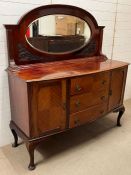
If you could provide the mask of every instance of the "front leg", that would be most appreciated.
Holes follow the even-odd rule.
[[[34,151],[36,147],[38,144],[37,142],[32,142],[34,141],[30,142],[27,141],[26,143],[26,147],[28,151],[30,159],[30,162],[28,168],[30,170],[34,170],[35,169],[34,158]]]
[[[125,107],[123,106],[119,109],[118,113],[119,112],[117,120],[117,126],[119,126],[120,128],[121,124],[120,122],[122,115],[123,117],[123,113],[125,112]]]
[[[14,144],[13,142],[12,147],[17,147],[18,145],[18,137],[16,131],[13,129],[11,129],[12,133],[14,137]]]

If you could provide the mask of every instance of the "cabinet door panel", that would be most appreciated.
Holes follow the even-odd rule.
[[[41,135],[58,131],[65,129],[66,119],[66,114],[65,110],[63,106],[62,85],[62,83],[60,82],[53,82],[55,83],[42,84],[38,84],[36,88],[34,88],[34,91],[33,96],[35,97],[34,100],[34,108],[36,109],[31,109],[35,112],[33,112],[34,117],[33,116],[32,130],[33,136],[39,136]],[[34,115],[35,114],[36,112],[36,115]]]
[[[120,68],[122,69],[117,69],[112,71],[111,74],[111,84],[110,91],[109,106],[109,110],[111,110],[115,108],[116,108],[122,104],[124,91],[126,78],[127,68]]]
[[[38,128],[40,133],[51,130],[56,129],[60,129],[64,128],[65,124],[65,117],[64,112],[62,105],[62,94],[61,85],[59,84],[53,84],[53,85],[45,87],[40,87],[38,93]]]

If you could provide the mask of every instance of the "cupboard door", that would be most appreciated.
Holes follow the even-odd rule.
[[[127,67],[124,68],[112,70],[111,75],[111,83],[110,90],[109,105],[109,111],[120,106],[121,104],[122,106],[124,93],[126,79],[127,69]]]
[[[61,82],[54,82],[50,83],[46,83],[44,84],[40,83],[36,84],[36,88],[34,85],[33,94],[33,99],[34,97],[33,103],[34,107],[32,106],[33,115],[32,118],[33,123],[32,124],[32,133],[33,137],[40,136],[45,134],[49,134],[57,132],[62,130],[65,129],[66,121],[66,113],[63,105],[64,101],[63,93],[62,84]]]

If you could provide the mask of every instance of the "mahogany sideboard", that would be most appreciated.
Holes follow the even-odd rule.
[[[98,25],[94,17],[89,13],[84,10],[77,7],[64,5],[49,5],[37,8],[28,13],[19,21],[17,25],[5,25],[7,32],[9,60],[9,66],[7,69],[9,80],[9,85],[11,109],[11,118],[10,127],[14,137],[14,147],[18,146],[18,135],[22,138],[26,144],[27,149],[30,157],[29,169],[32,170],[35,168],[34,159],[34,151],[38,144],[44,140],[44,138],[54,134],[60,133],[87,123],[92,122],[99,118],[104,116],[110,112],[119,112],[117,120],[117,126],[121,126],[120,120],[125,110],[123,104],[123,100],[127,73],[128,65],[130,64],[123,62],[109,59],[104,55],[102,53],[102,46],[103,26],[98,26]],[[49,52],[36,48],[29,43],[30,39],[27,38],[27,30],[31,30],[31,25],[33,21],[43,16],[53,15],[55,14],[60,15],[58,19],[62,20],[66,16],[62,16],[63,14],[77,16],[76,24],[78,25],[77,21],[83,20],[89,25],[90,33],[90,37],[88,38],[89,31],[86,27],[85,32],[81,35],[85,35],[85,44],[81,46],[70,51],[66,47],[64,52],[59,53],[51,51]],[[28,37],[33,38],[30,33],[32,33],[28,31]],[[74,30],[80,32],[81,28],[79,27]],[[55,40],[51,41],[55,46]],[[36,23],[40,23],[40,19],[39,21]],[[69,39],[69,33],[67,35]]]

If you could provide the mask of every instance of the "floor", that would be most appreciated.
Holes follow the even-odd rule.
[[[131,117],[131,99],[125,102],[126,111],[122,119],[122,127],[116,127],[116,120],[117,114],[111,114],[91,124],[71,130],[71,131],[51,137],[46,140],[44,144],[39,146],[35,153],[35,161],[37,165],[36,169],[33,171],[28,171],[27,167],[29,159],[28,154],[26,150],[25,145],[21,143],[20,147],[13,148],[9,145],[0,148],[0,175],[131,175]]]

